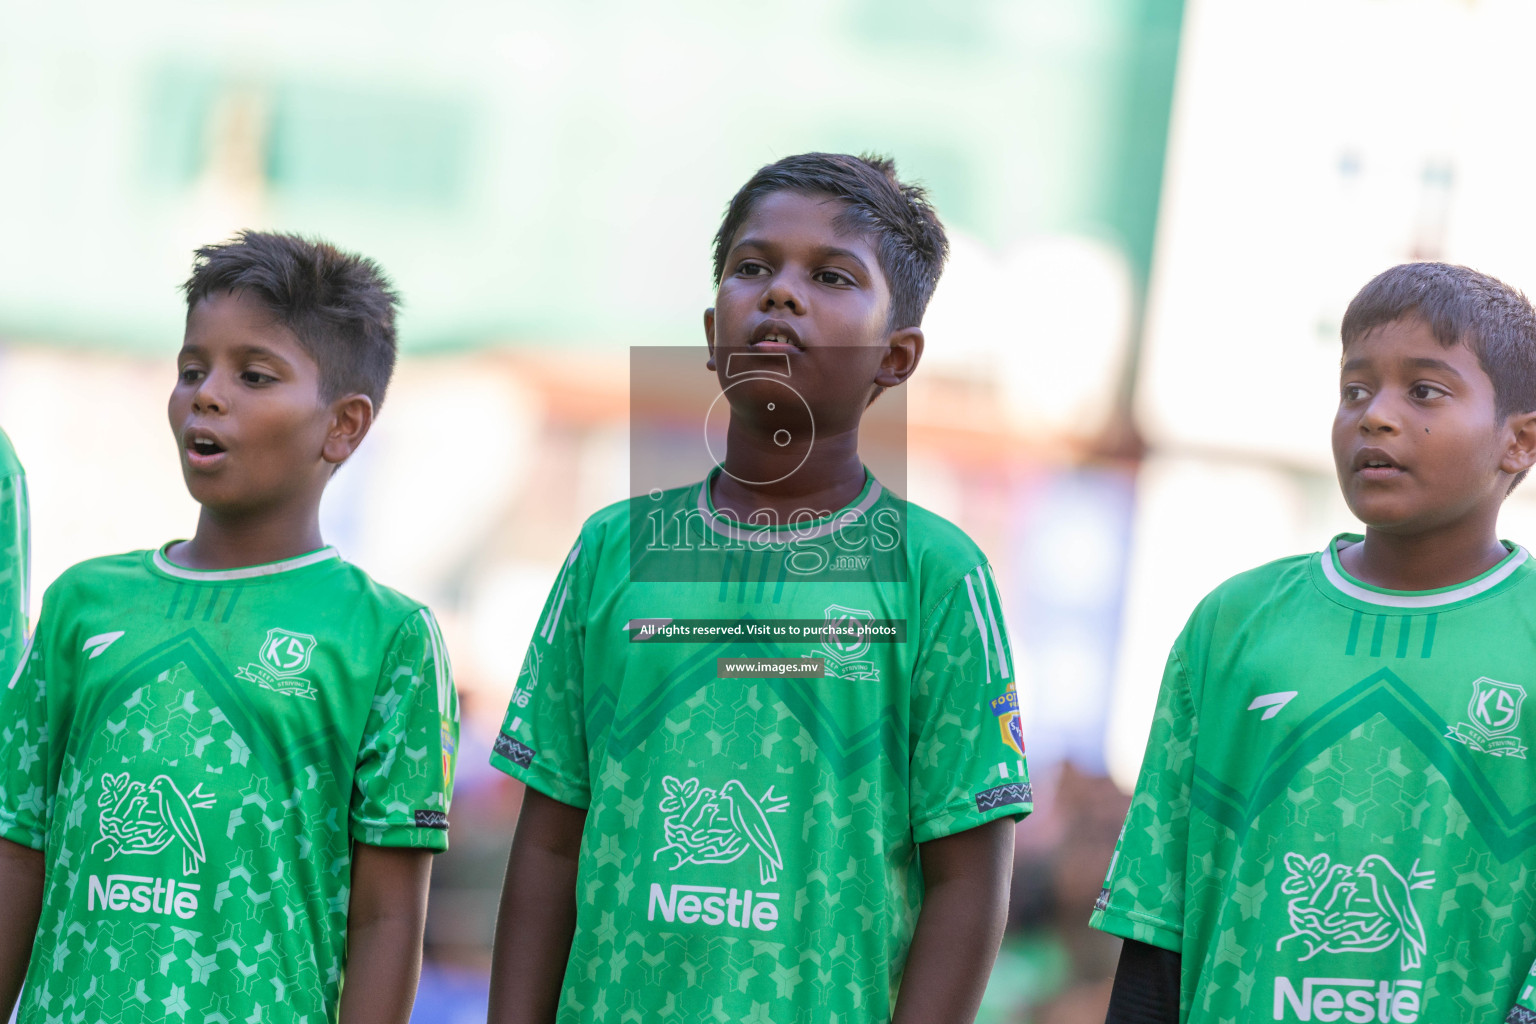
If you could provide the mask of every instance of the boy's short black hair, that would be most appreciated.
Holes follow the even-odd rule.
[[[214,293],[250,291],[289,329],[319,366],[321,397],[327,401],[346,394],[367,394],[377,411],[381,405],[396,362],[395,314],[399,299],[380,267],[370,259],[342,251],[325,242],[288,234],[242,231],[228,243],[204,246],[196,251],[192,274],[184,285],[189,312],[199,301]]]
[[[732,240],[758,200],[779,190],[809,195],[826,195],[848,204],[838,219],[839,226],[874,234],[877,256],[891,293],[890,328],[918,327],[942,271],[949,250],[946,234],[922,187],[899,181],[891,158],[814,152],[784,158],[759,169],[732,198],[714,240],[714,282],[719,286]]]
[[[1401,319],[1417,318],[1426,324],[1442,347],[1464,344],[1474,352],[1495,390],[1496,415],[1501,418],[1514,414],[1536,411],[1536,312],[1524,294],[1494,278],[1463,266],[1436,262],[1416,262],[1391,267],[1367,283],[1349,304],[1340,327],[1344,348],[1376,328]]]

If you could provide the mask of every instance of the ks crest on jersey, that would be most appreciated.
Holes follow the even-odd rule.
[[[0,737],[15,754],[0,772],[0,837],[45,851],[48,866],[43,911],[19,1017],[28,1024],[72,1013],[100,1020],[184,1018],[333,1021],[344,962],[351,843],[444,849],[458,710],[441,637],[428,609],[384,588],[327,548],[283,563],[219,572],[186,571],[154,551],[93,560],[70,569],[50,588],[23,668],[0,697]]]
[[[1389,1022],[1496,1020],[1513,1004],[1536,947],[1528,927],[1536,897],[1526,881],[1536,869],[1536,781],[1525,765],[1532,727],[1522,714],[1524,694],[1536,675],[1536,596],[1528,552],[1515,546],[1500,564],[1469,583],[1422,593],[1384,591],[1348,577],[1338,560],[1338,548],[1360,538],[1345,536],[1317,555],[1281,560],[1231,579],[1202,601],[1172,649],[1135,798],[1092,918],[1098,928],[1183,953],[1183,1019],[1200,1024],[1239,1020]]]
[[[784,1023],[846,1024],[887,1018],[922,894],[916,844],[1031,809],[1011,660],[992,574],[975,545],[945,521],[889,496],[874,480],[840,515],[798,524],[798,543],[770,527],[754,532],[714,516],[704,484],[637,500],[644,517],[679,518],[662,551],[647,547],[659,534],[623,503],[589,519],[550,593],[491,760],[556,800],[588,809],[578,879],[578,920],[558,1017],[563,1022],[638,1018],[695,1021],[756,1016]],[[819,659],[823,676],[723,676],[719,659]],[[662,643],[667,623],[700,620],[749,624],[737,638]],[[819,621],[831,628],[799,644],[767,628],[774,620]],[[861,625],[903,622],[905,641],[884,643]],[[870,553],[859,573],[838,562],[852,550]],[[888,544],[892,522],[903,522],[903,544]],[[879,543],[857,534],[878,527]]]

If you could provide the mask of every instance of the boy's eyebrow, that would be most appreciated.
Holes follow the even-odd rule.
[[[1431,357],[1411,357],[1403,360],[1404,365],[1414,369],[1439,371],[1459,379],[1463,379],[1459,371],[1449,363],[1443,360]],[[1346,361],[1340,369],[1344,372],[1362,369],[1370,365],[1371,360],[1361,357]]]
[[[869,270],[867,263],[855,252],[847,248],[835,246],[822,246],[815,251],[819,260],[836,259],[846,259],[854,263],[867,274]],[[766,239],[750,237],[739,240],[731,251],[749,247],[764,250],[774,248],[773,243]]]
[[[263,346],[253,344],[240,346],[234,350],[236,354],[246,357],[268,358],[288,366],[289,362],[281,353]],[[189,355],[202,355],[207,350],[202,346],[194,344],[184,344],[178,353],[178,357]]]

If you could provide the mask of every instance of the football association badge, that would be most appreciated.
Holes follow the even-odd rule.
[[[1471,722],[1463,722],[1449,728],[1446,736],[1479,752],[1524,759],[1527,748],[1517,736],[1509,735],[1519,725],[1525,693],[1523,686],[1481,677],[1474,681],[1467,712]]]
[[[1010,685],[1003,695],[991,700],[990,705],[992,712],[997,718],[1003,742],[1021,757],[1025,756],[1025,748],[1021,724],[1018,711],[1018,701],[1015,689]]]
[[[250,664],[236,671],[237,678],[257,683],[263,688],[287,695],[315,699],[316,691],[314,684],[300,675],[309,667],[316,644],[314,636],[272,627],[261,647],[257,664]]]

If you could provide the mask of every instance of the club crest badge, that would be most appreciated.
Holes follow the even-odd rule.
[[[834,631],[827,637],[822,648],[814,652],[825,658],[826,676],[851,681],[879,681],[879,674],[872,660],[859,660],[870,651],[871,642],[867,634],[862,633],[858,627],[866,627],[876,619],[873,611],[832,604],[824,608],[825,621]]]
[[[1527,748],[1518,736],[1510,735],[1520,724],[1522,706],[1526,695],[1523,686],[1481,677],[1474,681],[1467,714],[1470,721],[1451,726],[1445,736],[1475,750],[1497,756],[1504,756],[1524,759]]]
[[[1018,709],[1018,701],[1015,689],[1011,685],[1004,694],[991,700],[990,705],[992,712],[997,718],[1003,743],[1021,757],[1025,756],[1025,747]]]
[[[317,643],[313,636],[278,628],[271,628],[261,646],[257,663],[247,665],[236,672],[237,678],[256,683],[264,688],[284,695],[316,699],[315,684],[301,676],[309,667]]]

